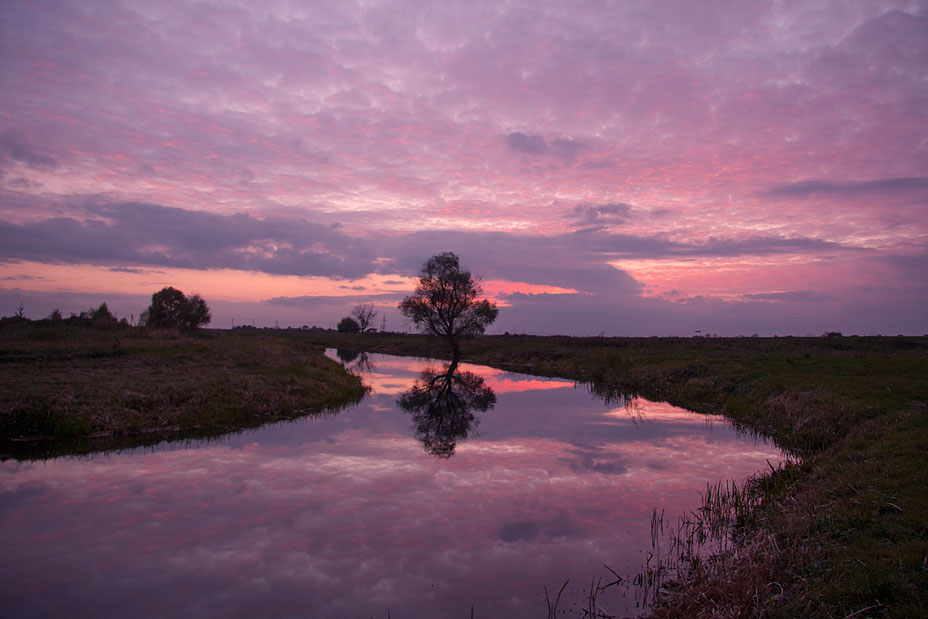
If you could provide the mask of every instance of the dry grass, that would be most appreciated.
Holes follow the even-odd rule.
[[[5,337],[0,345],[0,381],[5,386],[0,396],[0,440],[8,456],[29,457],[61,453],[61,449],[81,451],[131,443],[133,437],[149,442],[185,435],[214,435],[336,408],[363,396],[361,381],[324,356],[322,347],[281,337],[216,333],[194,337],[172,333],[123,330],[103,333],[84,331],[59,338],[27,332],[19,337]]]

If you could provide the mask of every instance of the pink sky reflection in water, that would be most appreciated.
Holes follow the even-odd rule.
[[[689,413],[665,404],[638,400],[634,411],[607,406],[570,382],[519,375],[471,365],[464,368],[482,375],[497,393],[496,407],[479,415],[479,425],[448,460],[430,456],[414,436],[409,416],[396,406],[397,385],[411,386],[425,361],[372,355],[375,391],[359,405],[332,417],[264,427],[203,447],[174,446],[87,458],[0,464],[0,528],[4,550],[0,562],[0,595],[10,616],[225,616],[400,617],[463,617],[474,604],[476,617],[537,617],[545,615],[544,586],[550,591],[571,579],[562,608],[579,599],[592,578],[606,575],[602,563],[622,574],[635,574],[649,545],[650,517],[655,507],[672,516],[694,508],[706,483],[745,477],[784,457],[773,445],[738,435],[723,420]],[[626,603],[618,592],[602,599],[620,612]]]

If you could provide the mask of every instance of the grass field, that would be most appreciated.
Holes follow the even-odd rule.
[[[752,338],[589,338],[513,336],[488,336],[469,340],[463,347],[465,360],[515,370],[591,382],[592,391],[609,400],[623,393],[636,393],[701,412],[725,414],[743,427],[765,433],[801,458],[801,464],[766,476],[752,486],[761,496],[746,519],[742,513],[742,542],[732,551],[710,562],[694,565],[685,584],[653,612],[657,617],[869,617],[928,617],[928,338],[896,337]],[[447,357],[449,352],[442,341],[424,336],[315,334],[310,340],[326,346],[400,354]]]
[[[212,437],[260,425],[333,410],[360,399],[366,391],[359,379],[323,355],[323,348],[303,340],[251,333],[200,332],[196,335],[128,328],[95,329],[62,325],[51,327],[22,324],[0,329],[0,457],[28,459],[145,445],[168,439]]]

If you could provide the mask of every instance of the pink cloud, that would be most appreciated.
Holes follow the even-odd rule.
[[[113,204],[146,203],[223,215],[246,211],[257,219],[298,216],[323,225],[342,224],[359,240],[420,232],[475,231],[558,237],[580,227],[565,215],[582,206],[629,205],[628,215],[595,222],[609,233],[692,244],[763,237],[801,238],[903,254],[925,247],[924,188],[893,189],[891,180],[925,178],[927,18],[904,2],[886,1],[851,7],[839,2],[800,5],[712,2],[695,10],[686,3],[469,3],[465,8],[397,2],[359,6],[341,3],[264,5],[257,2],[222,8],[177,3],[168,8],[137,5],[60,3],[16,6],[5,13],[2,70],[8,94],[0,118],[0,198],[9,222],[61,213],[62,201],[105,200]],[[556,261],[582,269],[608,262],[611,256],[565,252]],[[704,294],[725,286],[726,273],[706,271]],[[777,290],[800,290],[806,285],[798,271]],[[817,252],[797,247],[787,266]],[[833,188],[802,195],[801,187]]]

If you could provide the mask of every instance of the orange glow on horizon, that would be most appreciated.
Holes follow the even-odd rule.
[[[530,294],[578,294],[577,290],[570,288],[565,288],[554,286],[533,284],[503,280],[489,280],[481,283],[485,293],[490,296],[495,297],[502,294],[511,294],[515,293]]]
[[[376,274],[357,280],[339,280],[326,277],[283,275],[225,269],[204,270],[149,267],[109,267],[89,265],[54,265],[29,262],[0,264],[0,278],[6,278],[23,290],[42,292],[64,291],[88,293],[143,294],[148,295],[166,286],[173,286],[188,294],[198,293],[208,299],[238,302],[255,302],[276,297],[321,296],[350,296],[408,292],[414,288],[416,279],[393,274],[385,275]]]
[[[808,255],[774,255],[756,257],[637,260],[624,260],[611,263],[615,267],[622,269],[644,285],[643,295],[648,297],[683,298],[700,295],[734,299],[750,294],[812,289],[825,292],[852,285],[855,280],[854,260],[848,260],[845,269],[836,268],[836,261]]]

